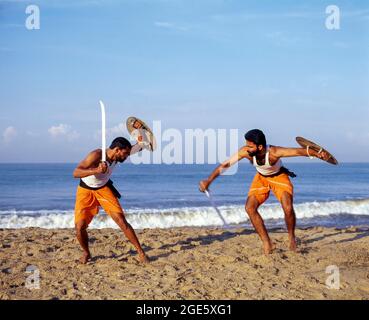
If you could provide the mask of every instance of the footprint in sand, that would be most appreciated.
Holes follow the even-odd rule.
[[[2,269],[1,272],[7,274],[11,274],[11,269],[9,268],[4,268],[6,269]]]

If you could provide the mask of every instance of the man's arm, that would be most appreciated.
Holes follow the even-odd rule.
[[[245,158],[251,159],[244,148],[241,148],[238,152],[233,155],[227,160],[225,161],[216,168],[207,179],[200,181],[199,188],[201,192],[205,192],[213,181],[221,174],[230,167],[239,161]]]
[[[73,173],[73,177],[76,178],[83,178],[88,176],[106,172],[107,168],[107,164],[102,162],[101,163],[102,155],[102,151],[99,149],[93,151],[87,155],[87,157],[78,164]]]
[[[141,147],[140,143],[136,143],[136,144],[132,146],[131,150],[130,155],[131,156],[143,150],[142,145]]]
[[[328,157],[327,153],[323,151],[323,152],[318,153],[318,152],[312,149],[309,149],[309,153],[306,148],[289,148],[273,146],[271,149],[273,156],[277,158],[288,157],[295,157],[302,156],[309,157],[307,156],[316,157],[323,160],[327,160],[329,158]]]

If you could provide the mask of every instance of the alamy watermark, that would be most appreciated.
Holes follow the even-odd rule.
[[[327,288],[330,289],[339,290],[340,288],[340,274],[339,267],[335,265],[331,265],[326,268],[326,274],[330,274],[327,278],[325,283]]]
[[[27,15],[25,22],[25,27],[29,30],[40,30],[40,10],[39,6],[33,4],[27,6],[25,12]],[[325,21],[325,27],[329,30],[340,30],[340,17],[341,19],[340,8],[336,5],[327,5],[325,12],[328,15]]]
[[[223,162],[238,151],[239,147],[239,129],[188,129],[182,130],[171,128],[163,130],[161,121],[153,121],[153,132],[156,142],[156,149],[153,153],[149,152],[145,152],[137,153],[131,157],[131,162],[135,164],[214,164]],[[238,168],[237,162],[234,165],[224,172],[224,175],[231,175],[236,173]]]
[[[40,28],[40,10],[38,6],[36,5],[28,5],[26,8],[25,12],[27,16],[25,21],[25,25],[26,29],[31,30],[39,30]]]
[[[40,289],[40,273],[39,269],[35,266],[33,265],[29,265],[31,266],[27,266],[26,271],[27,274],[31,274],[26,278],[25,287],[30,290]]]
[[[326,11],[325,11],[328,15],[325,21],[325,25],[328,30],[339,30],[340,28],[340,9],[338,6],[334,5],[330,5],[326,7]]]

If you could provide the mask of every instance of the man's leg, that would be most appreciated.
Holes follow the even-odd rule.
[[[83,253],[82,257],[80,259],[81,264],[85,264],[91,259],[91,255],[89,250],[88,241],[88,237],[87,230],[88,224],[86,220],[79,220],[75,225],[76,232],[77,238],[84,252]]]
[[[296,246],[295,230],[296,222],[296,218],[293,206],[293,196],[287,192],[282,193],[281,201],[282,207],[284,211],[285,215],[285,220],[288,232],[289,240],[289,246],[290,250],[295,251],[296,251],[297,244]]]
[[[110,215],[112,218],[120,228],[128,239],[134,246],[138,252],[140,261],[145,263],[149,262],[149,259],[144,252],[141,246],[133,228],[132,227],[127,221],[123,213],[119,212],[120,213],[111,213]]]
[[[256,197],[257,196],[252,195],[247,198],[247,199],[245,207],[247,213],[256,231],[261,239],[263,243],[264,252],[265,254],[269,254],[273,252],[274,247],[270,239],[265,226],[262,218],[257,210],[260,205]]]

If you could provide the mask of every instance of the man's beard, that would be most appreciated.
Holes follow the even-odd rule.
[[[258,151],[254,151],[256,152],[250,152],[252,153],[248,152],[248,153],[250,157],[253,157],[258,155]]]

